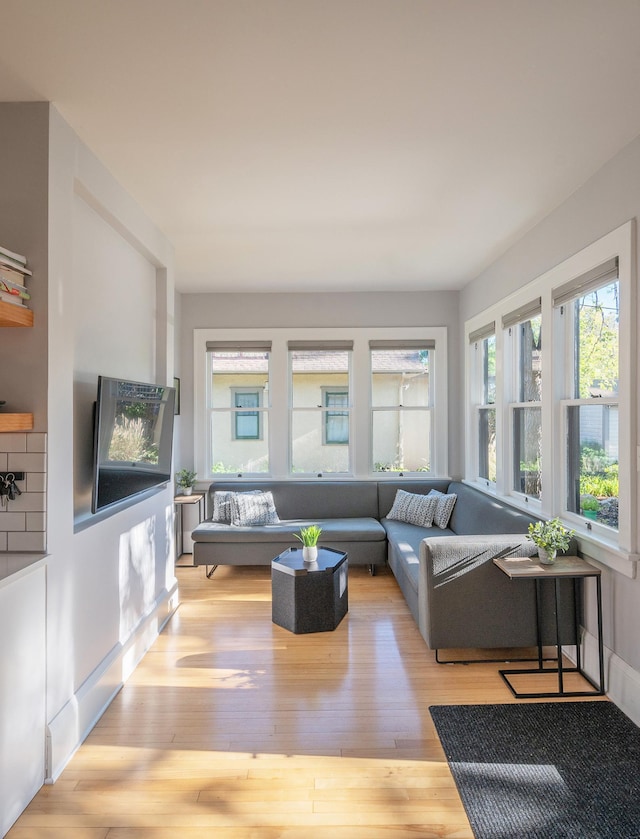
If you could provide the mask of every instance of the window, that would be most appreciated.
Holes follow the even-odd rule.
[[[291,468],[293,473],[346,473],[350,471],[349,430],[350,414],[349,396],[350,362],[353,342],[328,342],[289,341],[290,364],[291,432]]]
[[[619,464],[619,357],[620,293],[617,263],[614,259],[589,276],[578,278],[573,288],[561,289],[555,298],[568,350],[564,393],[569,397],[561,401],[566,431],[566,510],[590,519],[607,528],[618,529]]]
[[[432,394],[433,380],[430,372],[434,347],[433,342],[381,342],[371,341],[370,345],[371,365],[372,419],[372,460],[374,472],[430,472],[432,468]]]
[[[524,494],[527,499],[540,499],[542,491],[542,336],[541,299],[537,298],[534,302],[503,317],[503,328],[508,329],[507,342],[513,362],[512,399],[509,405],[512,438],[511,457],[511,484],[508,491]]]
[[[467,330],[471,344],[467,369],[468,389],[466,479],[490,492],[507,497],[512,504],[547,518],[558,516],[577,533],[582,553],[627,575],[632,573],[626,560],[637,560],[640,534],[636,513],[638,496],[636,402],[637,393],[636,292],[633,274],[634,225],[629,221],[468,322]],[[494,434],[498,442],[495,452],[495,484],[486,479],[492,463]],[[489,327],[500,320],[503,328],[496,333]]]
[[[447,331],[446,327],[366,328],[210,328],[194,330],[194,466],[204,481],[224,472],[231,478],[267,473],[278,481],[303,474],[312,480],[335,474],[362,478],[418,473],[448,476],[448,416]]]
[[[495,484],[497,477],[497,447],[496,404],[496,345],[495,322],[490,322],[469,336],[472,349],[475,373],[475,384],[477,452],[476,460],[477,468],[477,477],[485,483]]]
[[[260,348],[251,343],[231,347],[211,341],[208,346],[209,435],[208,446],[210,460],[208,465],[211,473],[261,473],[269,471],[269,456],[267,440],[269,406],[265,404],[265,394],[268,393],[270,347]]]
[[[238,440],[258,440],[262,438],[261,427],[261,413],[257,410],[243,410],[251,408],[256,409],[261,407],[261,401],[262,389],[248,390],[232,387],[232,394],[233,408],[238,409],[233,412],[234,423],[233,428],[233,439]]]
[[[325,413],[324,436],[324,444],[329,445],[343,445],[348,444],[349,438],[349,415],[347,410],[335,410],[337,409],[348,409],[348,391],[344,390],[332,390],[324,387],[324,406],[328,409]]]

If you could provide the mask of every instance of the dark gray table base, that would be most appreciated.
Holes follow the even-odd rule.
[[[334,631],[348,611],[348,562],[346,553],[327,548],[319,548],[317,567],[304,566],[301,549],[291,548],[272,561],[272,622],[296,634]]]

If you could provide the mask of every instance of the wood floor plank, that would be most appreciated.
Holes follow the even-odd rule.
[[[270,571],[264,568],[219,568],[209,581],[201,568],[178,567],[181,607],[66,768],[56,785],[43,787],[9,833],[8,839],[190,839],[215,835],[216,839],[379,839],[472,839],[472,834],[429,713],[430,704],[514,702],[495,664],[438,665],[422,640],[392,574],[384,568],[373,578],[362,568],[349,569],[349,613],[334,632],[297,636],[272,624]]]

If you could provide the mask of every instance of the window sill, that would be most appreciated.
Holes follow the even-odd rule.
[[[636,579],[637,569],[637,563],[640,559],[640,555],[622,550],[613,542],[591,534],[587,530],[574,522],[566,522],[567,526],[575,530],[576,537],[581,555],[596,563],[632,579]],[[527,503],[511,496],[504,496],[497,493],[493,487],[484,485],[476,481],[465,480],[464,483],[475,488],[484,493],[498,499],[502,502],[533,516],[543,517],[538,504]]]

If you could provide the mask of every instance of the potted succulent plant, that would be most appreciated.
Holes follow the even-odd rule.
[[[316,561],[318,552],[317,545],[322,529],[316,525],[311,525],[300,529],[300,534],[293,534],[303,545],[303,561],[311,563]]]
[[[197,475],[198,474],[194,471],[186,469],[181,469],[176,476],[176,482],[183,495],[190,495],[192,492]]]
[[[538,556],[542,564],[552,564],[555,560],[558,550],[564,551],[569,547],[570,541],[575,532],[564,527],[559,518],[557,517],[547,521],[540,521],[529,525],[527,538],[534,542],[538,548]]]

